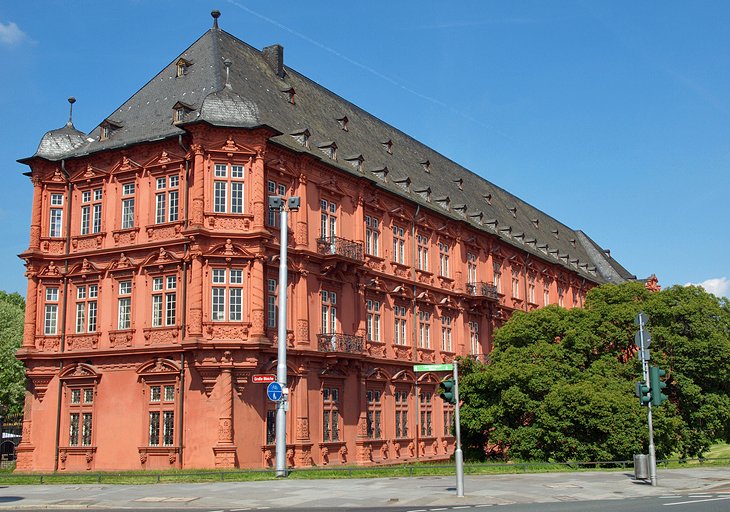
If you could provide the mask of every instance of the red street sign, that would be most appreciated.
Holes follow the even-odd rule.
[[[252,383],[271,383],[276,381],[276,376],[272,374],[256,374],[252,376]]]

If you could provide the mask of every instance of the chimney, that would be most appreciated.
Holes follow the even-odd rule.
[[[262,51],[263,58],[272,69],[279,78],[284,78],[283,59],[283,46],[276,44],[264,48]]]

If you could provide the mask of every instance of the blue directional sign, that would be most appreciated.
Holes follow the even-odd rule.
[[[267,396],[270,401],[279,401],[282,399],[283,393],[282,387],[280,383],[276,382],[271,382],[267,387]]]

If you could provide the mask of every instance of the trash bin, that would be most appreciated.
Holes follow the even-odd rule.
[[[649,471],[649,466],[648,455],[644,454],[634,454],[633,458],[634,462],[635,479],[640,480],[645,480],[650,478]]]

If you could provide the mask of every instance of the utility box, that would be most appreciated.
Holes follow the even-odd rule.
[[[634,463],[635,479],[638,480],[645,480],[650,478],[649,471],[649,464],[648,455],[644,454],[634,454],[633,459]]]

